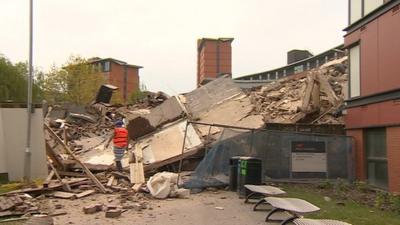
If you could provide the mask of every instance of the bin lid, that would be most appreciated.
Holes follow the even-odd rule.
[[[253,157],[243,156],[242,156],[238,159],[243,160],[247,160],[245,161],[254,160],[260,161],[262,159],[259,158]]]

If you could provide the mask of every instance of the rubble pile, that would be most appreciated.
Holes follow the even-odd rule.
[[[344,124],[343,117],[339,115],[338,111],[343,104],[347,91],[347,85],[348,75],[346,74],[347,60],[347,56],[343,58],[329,62],[316,69],[309,72],[304,76],[300,77],[290,77],[281,79],[261,87],[257,90],[253,91],[249,94],[255,106],[254,114],[258,114],[263,116],[265,123],[304,123],[327,124]]]

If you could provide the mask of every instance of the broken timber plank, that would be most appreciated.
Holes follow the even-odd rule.
[[[105,187],[102,184],[84,164],[79,160],[69,148],[70,147],[66,146],[64,142],[60,139],[58,135],[54,133],[54,132],[46,123],[44,126],[60,145],[61,144],[64,148],[71,156],[82,168],[88,176],[96,185],[100,190],[102,193],[106,193],[107,191]]]
[[[140,188],[144,185],[141,183],[137,183],[133,185],[132,190],[134,190],[136,193],[139,192]]]
[[[313,87],[314,81],[315,81],[313,77],[311,75],[307,77],[307,79],[305,93],[302,100],[302,104],[300,108],[302,112],[306,112],[309,111],[309,106],[311,98]]]
[[[56,164],[57,168],[60,168],[64,170],[64,164],[62,163],[62,159],[60,157],[53,149],[50,145],[46,139],[45,143],[46,151],[47,156]]]
[[[113,184],[115,177],[112,175],[109,179],[106,185],[107,187],[111,187]]]
[[[174,163],[180,161],[180,160],[196,154],[202,150],[204,150],[204,144],[202,144],[192,149],[187,150],[182,154],[169,158],[165,160],[156,162],[146,165],[144,165],[144,171],[147,172],[161,167],[166,165]]]
[[[132,184],[140,184],[145,182],[144,172],[143,163],[143,153],[142,149],[139,144],[136,144],[135,147],[133,157],[135,159],[130,160],[130,180]]]
[[[319,111],[320,107],[320,86],[318,81],[314,79],[312,92],[311,99],[311,106],[312,106],[311,110],[312,112],[317,111]]]
[[[23,201],[17,196],[9,196],[11,197],[6,196],[2,196],[1,198],[0,196],[0,211],[4,211],[14,207],[15,206],[22,203]]]
[[[54,170],[51,170],[49,174],[46,178],[44,182],[43,183],[43,187],[47,188],[52,178],[55,174]]]
[[[62,178],[61,178],[56,169],[52,164],[51,162],[47,163],[49,164],[52,170],[56,176],[58,180],[62,183],[63,187],[64,190],[70,192],[72,191],[71,188],[68,183],[63,182]]]
[[[63,185],[60,183],[55,184],[49,183],[49,185],[46,189],[45,187],[27,188],[21,189],[5,193],[0,194],[0,196],[17,193],[34,193],[53,190],[60,188]],[[89,179],[85,177],[86,178],[72,178],[74,179],[63,181],[69,184],[71,186],[77,186],[88,183]]]
[[[72,193],[59,191],[56,191],[52,193],[53,196],[57,198],[66,199],[72,199],[76,198],[76,194]]]
[[[86,177],[86,175],[82,173],[73,172],[63,171],[58,171],[58,172],[60,176],[75,177]]]
[[[88,196],[96,192],[95,190],[91,189],[89,190],[87,190],[78,194],[76,194],[76,196],[78,199],[84,197]]]
[[[328,100],[332,105],[336,105],[339,101],[340,103],[340,99],[336,94],[329,83],[327,79],[324,75],[320,74],[319,73],[318,78],[319,82],[321,87],[321,89],[327,96]]]

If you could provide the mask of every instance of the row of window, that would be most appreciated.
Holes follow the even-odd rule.
[[[101,61],[103,62],[99,62],[95,64],[93,64],[94,68],[93,68],[95,72],[109,72],[110,70],[110,61]]]
[[[286,76],[295,74],[310,70],[320,66],[321,65],[329,61],[337,58],[340,57],[337,52],[334,52],[334,54],[326,55],[325,57],[319,58],[313,61],[309,61],[303,64],[298,65],[294,66],[288,67],[285,69],[270,72],[243,78],[238,80],[274,80],[282,78]]]

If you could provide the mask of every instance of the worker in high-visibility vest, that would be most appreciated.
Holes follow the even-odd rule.
[[[123,170],[121,161],[128,146],[128,133],[127,129],[123,127],[124,125],[123,120],[119,120],[115,122],[114,134],[113,132],[113,134],[108,141],[105,146],[107,148],[112,139],[113,141],[113,150],[114,154],[116,167],[119,172],[122,172]]]

